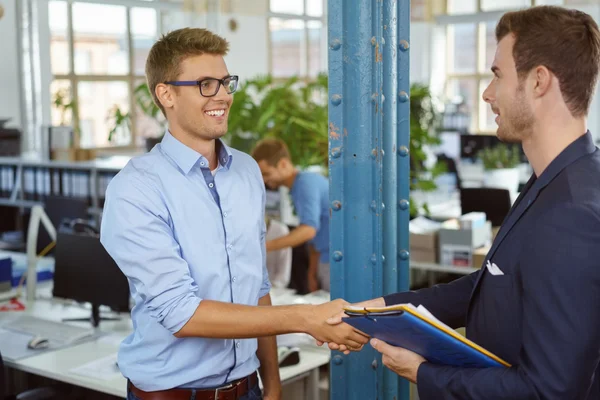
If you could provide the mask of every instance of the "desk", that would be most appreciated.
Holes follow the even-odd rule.
[[[120,321],[102,321],[99,327],[100,331],[107,333],[107,335],[74,346],[46,352],[26,358],[17,360],[5,360],[6,365],[14,369],[119,397],[126,398],[126,379],[120,375],[108,380],[94,378],[73,373],[72,369],[117,353],[120,341],[132,331],[132,324],[128,314],[124,314]],[[301,347],[299,364],[280,369],[282,384],[287,385],[303,379],[306,399],[319,399],[319,368],[329,362],[331,353],[328,349],[305,345]],[[89,309],[57,300],[46,298],[36,301],[28,307],[26,313],[34,316],[56,321],[66,318],[88,317],[90,313]],[[76,325],[87,324],[80,322],[72,322]]]

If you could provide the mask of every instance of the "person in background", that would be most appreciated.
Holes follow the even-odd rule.
[[[272,287],[277,288],[286,288],[290,285],[292,262],[292,248],[289,247],[274,251],[267,252],[267,269]],[[272,240],[288,235],[290,233],[288,226],[279,221],[271,218],[266,218],[267,229],[266,238],[267,243]]]
[[[358,351],[368,339],[347,325],[332,328],[324,321],[342,309],[346,302],[338,300],[316,306],[271,306],[269,279],[266,266],[265,188],[257,163],[248,155],[227,146],[221,139],[227,132],[229,113],[239,78],[230,73],[224,60],[229,48],[227,40],[204,29],[186,28],[171,32],[157,41],[150,50],[146,64],[146,76],[153,99],[168,121],[169,127],[160,143],[148,153],[134,158],[111,181],[106,193],[101,229],[101,242],[128,279],[135,304],[131,312],[133,331],[121,344],[118,356],[119,369],[128,380],[128,399],[212,399],[253,400],[262,398],[257,371],[262,379],[265,400],[281,400],[281,389],[275,335],[296,332],[305,332],[326,342],[342,341]]]
[[[312,292],[321,289],[330,292],[329,241],[329,184],[327,178],[317,173],[297,170],[292,161],[287,145],[281,139],[267,138],[258,142],[253,150],[252,155],[259,165],[265,185],[272,190],[276,190],[282,186],[289,188],[294,208],[299,219],[299,225],[287,235],[267,242],[267,252],[300,245],[308,242],[309,250],[308,288]]]

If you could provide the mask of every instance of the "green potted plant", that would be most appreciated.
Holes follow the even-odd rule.
[[[410,90],[410,145],[409,149],[410,159],[410,191],[430,192],[436,190],[435,178],[446,171],[445,165],[437,162],[429,169],[426,164],[427,156],[426,150],[427,146],[434,146],[439,144],[440,140],[436,133],[441,121],[441,115],[436,107],[434,98],[428,86],[420,83],[412,83]],[[427,202],[418,203],[411,194],[410,199],[410,216],[413,218],[422,213],[429,216],[429,210]]]
[[[484,186],[489,187],[504,188],[509,190],[512,196],[517,194],[519,183],[519,173],[518,166],[520,163],[520,153],[517,145],[509,145],[500,143],[494,146],[486,148],[480,151],[477,156],[482,163],[484,168]]]
[[[229,117],[229,132],[226,139],[231,146],[245,152],[250,152],[256,141],[266,137],[274,137],[282,139],[287,143],[294,163],[301,167],[317,166],[326,167],[328,158],[328,120],[327,95],[328,81],[326,75],[319,75],[314,82],[304,83],[295,77],[276,82],[271,75],[266,75],[242,82],[235,94]]]
[[[162,140],[166,126],[166,121],[159,107],[154,102],[147,84],[148,83],[144,82],[135,87],[133,95],[136,105],[141,113],[157,123],[160,132],[158,136],[154,136],[146,137],[146,149],[149,151],[154,145]],[[123,129],[131,130],[131,121],[132,115],[131,111],[125,112],[115,105],[109,111],[107,118],[111,125],[108,138],[109,142],[113,140],[115,134]]]

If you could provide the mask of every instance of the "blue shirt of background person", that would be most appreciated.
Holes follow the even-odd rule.
[[[290,189],[291,196],[300,224],[286,236],[272,240],[267,242],[267,251],[273,251],[288,247],[295,247],[308,242],[310,251],[308,279],[309,290],[314,291],[320,288],[330,292],[329,251],[329,187],[328,180],[323,176],[316,173],[298,171],[292,162],[287,145],[280,139],[268,138],[260,141],[253,150],[252,155],[259,165],[266,186],[273,190],[283,186]]]

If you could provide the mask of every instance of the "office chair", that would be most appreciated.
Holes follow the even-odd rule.
[[[66,394],[53,387],[45,387],[28,390],[16,395],[8,395],[4,392],[6,391],[5,373],[3,360],[0,353],[0,399],[7,400],[41,400],[64,399]]]
[[[292,248],[292,262],[290,282],[287,288],[295,289],[297,294],[302,295],[309,293],[308,284],[308,276],[309,254],[308,245],[304,243],[300,245]],[[290,226],[287,227],[292,231],[295,227]]]
[[[465,214],[471,212],[485,212],[488,220],[490,220],[494,227],[501,225],[508,213],[512,205],[510,194],[509,190],[497,188],[461,188],[460,192],[461,208],[461,214]]]

